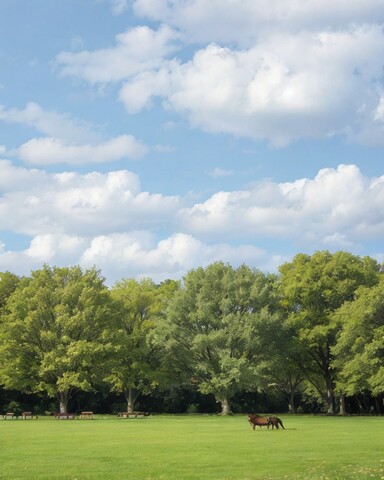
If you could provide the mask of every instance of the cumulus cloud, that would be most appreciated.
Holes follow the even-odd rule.
[[[83,51],[75,53],[69,52],[63,52],[57,55],[56,64],[60,69],[60,74],[80,77],[93,84],[99,83],[120,81],[144,71],[159,67],[163,59],[176,50],[175,42],[179,35],[165,24],[156,31],[146,26],[138,26],[116,36],[116,46],[94,51]]]
[[[103,174],[95,172],[84,174],[69,172],[54,174],[35,169],[16,168],[9,162],[0,160],[0,221],[3,231],[30,237],[30,245],[17,252],[0,235],[0,263],[2,267],[20,274],[28,274],[30,269],[40,268],[44,262],[58,265],[79,264],[85,267],[96,265],[111,282],[127,276],[149,276],[158,281],[168,278],[181,278],[189,269],[221,260],[236,265],[243,263],[273,272],[287,258],[273,252],[270,245],[277,240],[285,242],[288,250],[346,249],[359,254],[361,244],[384,237],[384,177],[367,178],[353,165],[341,165],[335,169],[323,169],[313,178],[304,178],[285,183],[266,181],[259,182],[239,191],[217,192],[203,202],[195,203],[191,199],[160,195],[141,191],[139,179],[136,175],[125,170]]]
[[[35,165],[51,165],[61,163],[74,165],[94,164],[117,161],[124,159],[140,159],[149,151],[148,147],[131,135],[121,135],[102,142],[92,126],[84,122],[72,118],[68,115],[52,111],[46,111],[37,103],[29,102],[24,109],[7,109],[0,105],[0,120],[10,123],[17,123],[28,126],[48,136],[33,138],[8,153],[17,156],[24,162]],[[6,150],[5,146],[0,146],[0,153]]]
[[[265,262],[266,252],[261,249],[251,245],[231,246],[227,244],[216,244],[212,245],[204,243],[190,235],[180,233],[176,233],[163,240],[157,242],[140,232],[132,234],[124,234],[98,237],[93,240],[90,246],[84,253],[80,262],[85,265],[91,265],[96,264],[101,266],[102,270],[107,272],[113,269],[116,277],[116,266],[118,266],[119,272],[122,277],[128,266],[132,275],[149,276],[158,281],[167,278],[174,278],[179,279],[189,270],[198,266],[205,266],[215,261],[229,262],[236,265],[247,262],[254,263]]]
[[[92,141],[96,139],[96,135],[92,130],[92,126],[86,122],[74,119],[69,114],[64,114],[54,111],[50,111],[44,110],[37,102],[28,102],[23,110],[15,108],[7,109],[0,104],[0,120],[9,123],[14,123],[28,126],[48,136],[64,139],[68,141],[77,142]]]
[[[0,167],[2,174],[0,178],[0,191],[2,195],[0,203],[0,223],[4,231],[9,231],[33,236],[58,233],[72,235],[100,235],[140,228],[159,229],[168,224],[179,207],[180,200],[178,197],[166,196],[140,191],[140,182],[136,175],[126,170],[116,171],[105,174],[94,172],[83,174],[72,172],[49,174],[43,171],[34,169],[15,168],[10,162],[0,160]]]
[[[280,184],[268,182],[261,182],[247,190],[216,193],[206,201],[181,210],[180,218],[186,231],[201,239],[224,238],[285,238],[298,244],[321,248],[325,245],[337,245],[341,248],[357,244],[384,234],[384,216],[381,205],[384,200],[384,177],[373,179],[366,179],[355,165],[341,165],[336,169],[322,169],[314,179],[303,179],[293,182]]]
[[[283,146],[300,138],[326,138],[340,133],[354,139],[365,129],[372,131],[373,123],[383,128],[382,107],[378,81],[384,64],[380,54],[384,47],[384,34],[380,27],[351,27],[350,31],[318,34],[302,33],[298,35],[287,33],[277,33],[247,50],[233,50],[212,44],[196,52],[190,61],[183,63],[176,61],[169,62],[160,69],[138,75],[124,84],[119,95],[129,113],[134,113],[143,108],[150,106],[152,98],[156,96],[162,97],[167,107],[188,118],[191,124],[204,130],[269,141],[272,145]],[[376,135],[376,142],[383,142],[383,135]]]
[[[322,1],[304,2],[289,0],[227,2],[195,0],[186,2],[181,0],[162,1],[136,0],[132,5],[137,15],[161,22],[157,31],[141,25],[116,36],[116,45],[111,48],[73,53],[63,52],[55,58],[61,74],[79,77],[91,83],[116,82],[120,84],[119,98],[131,115],[152,107],[154,97],[160,97],[164,108],[171,110],[188,119],[191,125],[208,132],[223,133],[267,142],[275,147],[282,147],[301,138],[327,138],[337,135],[368,145],[384,145],[384,123],[382,101],[382,81],[384,38],[382,23],[384,19],[384,5],[380,0],[341,2]],[[189,45],[189,50],[179,58],[173,57],[175,49]]]
[[[384,15],[384,3],[380,0],[352,1],[313,0],[306,2],[298,0],[243,0],[239,1],[207,0],[159,0],[155,2],[151,0],[134,0],[133,9],[138,16],[152,20],[168,24],[184,33],[185,41],[200,43],[206,43],[215,42],[223,44],[235,44],[245,47],[252,46],[260,39],[272,31],[286,31],[297,32],[303,30],[335,30],[342,29],[351,24],[382,23]]]
[[[148,150],[146,146],[130,135],[122,135],[103,143],[92,145],[75,145],[67,144],[56,138],[34,138],[20,146],[17,153],[20,159],[27,163],[38,165],[45,165],[63,163],[74,165],[78,165],[90,163],[102,163],[116,161],[126,158],[135,159],[141,158]]]
[[[129,7],[128,0],[111,0],[112,6],[112,11],[114,15],[120,15],[127,11]]]

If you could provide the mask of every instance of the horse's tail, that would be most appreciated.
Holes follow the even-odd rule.
[[[278,423],[280,424],[283,429],[285,429],[285,427],[284,427],[282,422],[280,418],[277,418]]]

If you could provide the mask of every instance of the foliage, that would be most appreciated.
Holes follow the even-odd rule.
[[[116,347],[115,354],[111,359],[109,371],[105,379],[111,386],[113,391],[124,393],[127,401],[127,411],[133,411],[135,402],[139,394],[149,394],[159,383],[159,366],[156,362],[155,350],[149,340],[149,334],[153,329],[158,318],[164,314],[165,306],[178,287],[178,283],[169,281],[157,286],[150,278],[139,281],[132,279],[127,279],[119,282],[112,288],[111,293],[118,320],[118,325],[111,333]]]
[[[20,282],[20,278],[16,275],[12,273],[7,271],[8,272],[0,272],[0,315],[6,314],[4,308],[9,297],[13,293],[17,287],[19,282]]]
[[[177,293],[170,305],[167,316],[157,330],[157,340],[165,346],[164,353],[169,361],[192,382],[196,383],[202,393],[213,393],[223,408],[223,413],[229,413],[229,400],[238,390],[254,388],[257,383],[256,367],[262,352],[263,339],[259,335],[274,316],[270,313],[269,304],[273,308],[275,301],[271,278],[257,271],[253,271],[244,265],[236,269],[219,262],[206,267],[190,271],[184,279],[184,287]]]
[[[325,251],[317,252],[311,256],[302,254],[297,255],[292,261],[280,266],[283,306],[287,309],[289,325],[294,329],[297,340],[296,347],[296,361],[310,383],[327,404],[329,413],[333,413],[336,409],[334,392],[336,377],[333,360],[332,349],[335,345],[340,324],[337,318],[333,314],[344,302],[352,300],[359,286],[372,286],[378,282],[379,266],[373,259],[367,257],[361,258],[346,252],[338,252],[334,254]]]
[[[380,277],[380,283],[371,288],[362,287],[357,292],[354,300],[343,305],[335,314],[342,327],[341,333],[337,343],[333,350],[336,357],[335,364],[339,371],[337,384],[340,391],[348,395],[352,395],[369,391],[376,397],[384,393],[384,277]]]
[[[90,390],[98,374],[98,366],[108,349],[104,335],[106,325],[110,321],[109,294],[98,272],[94,268],[83,273],[80,267],[66,268],[50,268],[46,265],[43,269],[32,272],[32,277],[23,279],[8,300],[7,304],[8,314],[4,316],[0,329],[0,380],[5,387],[30,392],[44,391],[50,396],[57,396],[60,400],[62,409],[66,409],[68,400],[76,390]]]
[[[0,410],[15,400],[26,409],[43,412],[52,410],[51,403],[55,395],[64,409],[68,407],[68,400],[77,392],[81,392],[72,403],[79,409],[87,404],[97,411],[113,411],[113,405],[121,407],[121,393],[126,396],[128,410],[138,406],[151,411],[184,412],[188,409],[215,413],[220,402],[223,414],[230,412],[232,398],[237,411],[255,404],[260,408],[281,408],[283,398],[291,411],[321,411],[335,412],[340,401],[340,413],[361,411],[383,413],[384,356],[383,335],[384,291],[382,271],[374,259],[358,257],[346,252],[329,253],[325,251],[309,255],[300,254],[280,267],[281,276],[267,275],[243,265],[236,269],[220,262],[188,272],[182,283],[170,280],[157,285],[150,279],[123,279],[108,290],[98,270],[93,269],[83,272],[80,267],[62,268],[44,266],[23,279],[9,272],[0,272]]]

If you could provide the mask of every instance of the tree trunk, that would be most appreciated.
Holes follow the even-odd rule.
[[[134,411],[134,409],[135,403],[138,397],[138,394],[136,390],[132,388],[130,388],[126,391],[125,395],[127,402],[127,412],[129,413],[133,413]]]
[[[342,394],[340,397],[339,402],[339,415],[346,415],[345,400],[345,395]]]
[[[296,412],[296,407],[294,401],[295,393],[292,391],[291,391],[289,396],[288,405],[289,409],[289,413],[295,414]]]
[[[60,392],[58,393],[60,409],[60,413],[68,413],[68,406],[69,396],[68,392]]]
[[[221,411],[221,415],[228,415],[232,414],[232,411],[231,411],[229,399],[226,397],[221,400],[220,401],[222,410]]]
[[[328,409],[327,413],[332,415],[336,413],[335,397],[332,383],[331,379],[327,379],[327,399]]]

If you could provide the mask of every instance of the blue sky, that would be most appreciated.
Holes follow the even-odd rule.
[[[292,0],[37,0],[1,0],[0,13],[0,269],[26,275],[46,263],[59,266],[79,264],[86,268],[96,265],[111,284],[122,278],[150,276],[156,281],[182,277],[188,270],[219,260],[236,265],[243,263],[271,273],[299,252],[312,253],[317,250],[343,250],[384,260],[384,173],[383,163],[384,129],[384,3],[380,0],[314,0],[305,3]]]

